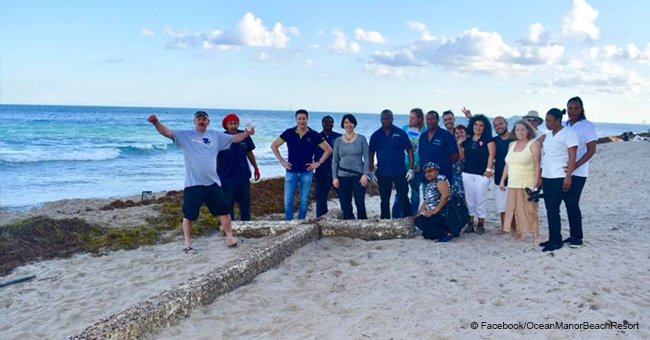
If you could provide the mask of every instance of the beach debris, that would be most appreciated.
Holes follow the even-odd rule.
[[[29,275],[31,276],[22,277],[17,279],[10,280],[5,282],[0,282],[0,288],[15,284],[25,282],[33,279],[37,276],[33,275]]]

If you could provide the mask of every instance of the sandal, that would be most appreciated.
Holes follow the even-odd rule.
[[[183,248],[183,252],[186,254],[194,255],[197,254],[197,251],[193,248],[190,246]]]
[[[464,233],[474,233],[475,230],[474,229],[473,222],[469,222],[467,226],[464,231]]]
[[[485,233],[484,225],[479,223],[477,226],[476,233],[480,235]]]

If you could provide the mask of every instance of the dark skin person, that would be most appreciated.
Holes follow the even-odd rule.
[[[426,117],[426,121],[428,129],[427,134],[428,140],[431,141],[439,128],[439,120],[432,114],[427,114]],[[454,163],[458,161],[459,155],[455,153],[451,155],[451,162]]]
[[[389,137],[393,124],[393,115],[382,115],[381,117],[382,127],[385,134]],[[370,151],[369,156],[369,169],[371,172],[375,171],[375,167],[374,160],[375,153]],[[413,169],[414,167],[414,156],[413,149],[408,150],[410,168]]]
[[[572,175],[576,167],[576,161],[577,146],[573,146],[568,149],[569,157],[568,166],[567,164],[565,178],[563,184],[563,191],[567,192],[571,189],[572,181]],[[545,119],[547,129],[555,136],[557,133],[563,129],[563,127],[561,123],[561,119],[556,119],[552,114],[547,114]]]
[[[583,114],[584,110],[580,103],[576,101],[567,103],[567,110],[569,118],[570,125],[572,126],[577,123],[581,120],[581,114]],[[596,141],[592,141],[587,144],[587,151],[580,159],[576,161],[576,169],[589,161],[593,156],[596,152]]]

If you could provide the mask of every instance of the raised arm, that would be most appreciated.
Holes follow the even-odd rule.
[[[152,115],[148,117],[148,122],[150,122],[162,136],[166,137],[172,140],[173,140],[173,133],[165,126],[161,123],[159,121],[156,115]]]
[[[246,131],[239,133],[235,134],[233,139],[233,143],[237,143],[241,142],[247,138],[253,135],[254,135],[255,131],[253,127],[249,130],[247,129]]]

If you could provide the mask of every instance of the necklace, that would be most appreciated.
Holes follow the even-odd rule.
[[[353,140],[355,138],[356,134],[356,133],[353,132],[353,133],[349,135],[347,132],[344,136],[343,135],[345,141],[349,142]]]

